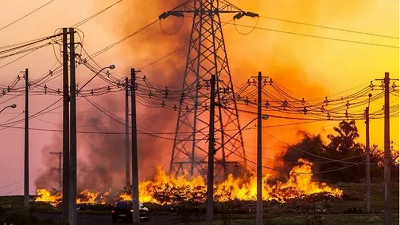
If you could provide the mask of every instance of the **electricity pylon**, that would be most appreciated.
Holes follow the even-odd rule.
[[[244,16],[254,17],[259,15],[249,12],[245,12],[227,1],[223,0],[189,0],[169,11],[163,13],[158,17],[163,20],[169,16],[183,17],[185,13],[193,13],[193,22],[182,89],[175,135],[170,164],[170,173],[180,174],[185,170],[191,174],[206,174],[207,152],[207,140],[209,123],[206,118],[210,107],[210,83],[211,75],[216,75],[216,87],[215,100],[216,104],[215,117],[215,146],[216,152],[215,159],[216,175],[222,168],[224,177],[226,177],[232,165],[236,165],[241,162],[246,166],[246,154],[244,148],[243,139],[240,130],[239,117],[235,99],[233,84],[228,61],[221,22],[219,14],[232,13],[236,14],[233,19],[239,19]]]

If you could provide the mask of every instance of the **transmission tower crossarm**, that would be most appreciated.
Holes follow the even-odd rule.
[[[227,13],[236,13],[236,14],[233,19],[239,19],[244,16],[255,17],[256,17],[260,16],[256,13],[250,12],[248,11],[246,12],[229,2],[225,0],[216,0],[214,1],[217,7],[216,9],[196,9],[195,4],[196,0],[189,0],[185,2],[168,11],[162,13],[159,17],[159,19],[165,19],[170,16],[183,17],[183,13],[195,13],[199,14],[200,12],[205,13],[212,13],[216,14]]]

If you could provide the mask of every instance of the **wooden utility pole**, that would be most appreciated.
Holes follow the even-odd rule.
[[[24,161],[24,206],[29,206],[29,82],[28,69],[26,69],[25,72],[25,132]]]
[[[75,49],[74,34],[75,36],[74,28],[69,28],[70,40],[69,47],[70,55],[69,53],[70,59],[70,151],[69,158],[70,156],[69,163],[69,177],[70,181],[69,186],[69,221],[70,225],[77,225],[76,205],[77,185],[77,154],[76,119],[76,88],[75,65]]]
[[[212,225],[213,223],[213,194],[214,172],[214,160],[215,148],[214,144],[215,140],[214,134],[215,118],[215,75],[212,75],[210,83],[211,85],[210,104],[210,108],[209,131],[209,135],[208,158],[208,162],[207,185],[207,199],[206,220],[206,224],[208,225]]]
[[[77,197],[77,144],[76,111],[76,87],[75,64],[75,43],[74,39],[75,33],[74,28],[70,28],[70,94],[71,98],[70,107],[70,151],[70,202],[70,225],[77,225],[76,199]]]
[[[125,151],[125,157],[126,171],[125,169],[126,177],[126,188],[130,190],[130,162],[129,143],[129,80],[127,76],[125,79]]]
[[[370,166],[370,138],[369,133],[370,135],[369,128],[369,107],[366,107],[365,113],[366,119],[366,162],[366,212],[369,213],[370,213],[370,191],[371,185]]]
[[[138,168],[138,155],[137,151],[138,151],[137,141],[137,137],[136,114],[136,96],[135,92],[136,86],[136,72],[134,68],[131,68],[131,114],[132,118],[131,121],[132,137],[131,135],[132,141],[132,189],[133,211],[133,223],[136,224],[140,224],[139,203],[139,195]]]
[[[385,72],[384,84],[385,90],[385,96],[384,127],[384,166],[385,200],[385,210],[384,208],[385,216],[385,225],[391,225],[392,218],[391,201],[391,173],[390,169],[391,163],[390,140],[390,121],[389,92],[390,86],[389,88],[390,82],[389,73]]]
[[[69,156],[69,97],[69,92],[68,69],[68,29],[63,27],[63,177],[62,200],[62,222],[68,224],[69,220]]]
[[[262,76],[260,71],[258,74],[258,99],[257,106],[258,104],[257,111],[257,211],[256,209],[257,217],[257,225],[262,225],[263,223],[263,209],[262,188]]]

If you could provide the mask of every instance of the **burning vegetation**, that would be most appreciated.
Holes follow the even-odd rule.
[[[139,183],[140,201],[161,204],[177,204],[185,202],[199,203],[205,202],[206,196],[206,186],[204,178],[200,176],[194,177],[168,175],[161,167],[158,167],[153,179]],[[313,164],[300,158],[298,166],[293,167],[286,182],[278,181],[274,180],[271,175],[266,175],[263,179],[263,199],[269,201],[275,201],[284,203],[291,199],[305,198],[317,194],[322,194],[337,198],[341,197],[343,192],[339,189],[330,187],[323,183],[313,181],[311,167]],[[245,176],[236,178],[230,174],[224,182],[214,185],[214,195],[216,201],[222,202],[234,200],[256,201],[256,176],[253,174],[246,177]],[[112,203],[116,200],[131,200],[131,195],[124,192],[115,194],[109,192],[93,192],[86,190],[78,193],[77,204],[101,204]],[[36,202],[45,202],[55,206],[60,203],[62,198],[60,192],[51,193],[48,189],[37,189],[37,195]]]

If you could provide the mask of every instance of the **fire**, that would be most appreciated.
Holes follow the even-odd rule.
[[[38,189],[37,191],[37,195],[38,197],[34,200],[37,202],[45,202],[51,204],[52,206],[56,206],[60,201],[62,197],[61,198],[60,192],[59,192],[54,195],[48,190],[46,189]]]
[[[86,190],[83,191],[78,193],[77,198],[77,204],[106,204],[107,202],[106,198],[109,196],[109,192],[94,192]],[[57,192],[53,193],[46,189],[38,189],[37,192],[37,197],[35,198],[35,202],[44,202],[49,204],[53,206],[57,206],[62,200],[62,196],[61,192]]]
[[[205,202],[206,194],[206,187],[204,178],[200,176],[194,177],[190,177],[186,175],[176,176],[167,174],[161,167],[158,167],[154,179],[139,183],[139,198],[140,202],[149,202],[159,204],[178,204],[184,202]],[[270,173],[263,177],[263,200],[276,201],[283,203],[294,198],[303,198],[314,194],[323,193],[340,198],[343,194],[342,190],[330,187],[325,183],[316,182],[312,180],[312,163],[300,158],[298,166],[293,167],[286,182],[275,181],[274,183]],[[257,194],[257,188],[256,175],[252,175],[236,178],[230,174],[227,179],[221,183],[214,185],[214,192],[215,200],[221,202],[233,200],[240,200],[255,201]],[[131,193],[121,193],[114,198],[109,192],[101,193],[86,190],[78,193],[77,204],[101,204],[112,203],[116,200],[132,200]],[[40,202],[46,202],[56,206],[61,200],[61,194],[56,192],[53,196],[51,192],[45,189],[38,189],[35,201]]]
[[[140,195],[139,200],[143,202],[151,202],[161,204],[170,204],[177,203],[181,201],[187,201],[200,202],[205,201],[206,188],[204,179],[200,176],[194,178],[186,179],[186,175],[177,177],[167,174],[159,167],[153,180],[140,183],[139,190]],[[299,198],[318,193],[327,193],[335,197],[341,197],[343,192],[336,188],[332,188],[323,183],[312,181],[312,176],[311,163],[305,160],[300,159],[298,162],[302,165],[295,166],[290,172],[287,182],[276,182],[276,184],[269,184],[268,181],[271,180],[271,175],[268,174],[263,177],[263,200],[273,200],[285,203],[288,199]],[[215,200],[221,202],[233,200],[247,200],[252,201],[256,200],[257,190],[256,176],[234,178],[231,174],[224,182],[214,185],[214,192]]]

